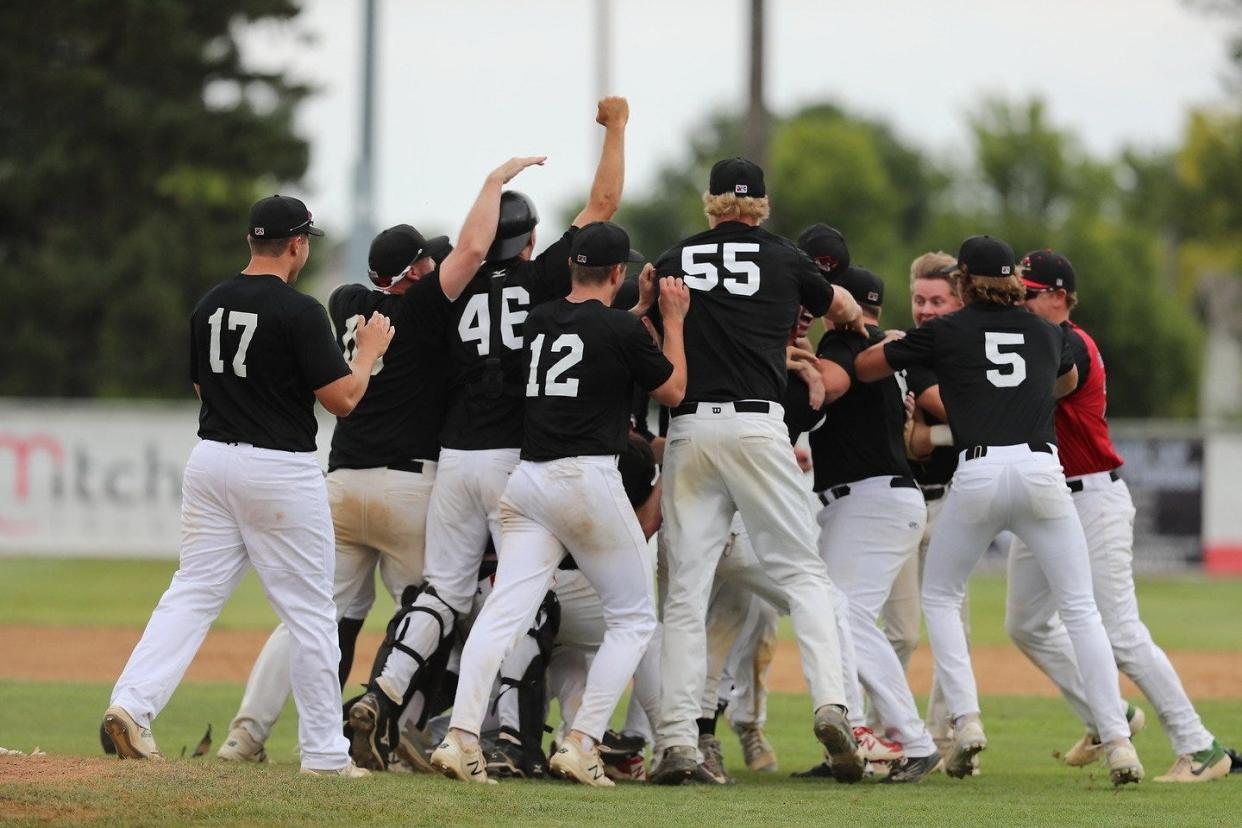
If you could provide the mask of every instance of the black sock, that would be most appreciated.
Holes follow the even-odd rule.
[[[716,729],[716,719],[714,716],[709,718],[700,718],[696,720],[700,736],[709,735],[715,735]]]
[[[345,687],[352,667],[357,639],[364,623],[364,619],[341,618],[338,622],[338,638],[341,657],[338,667],[338,675],[341,688]]]

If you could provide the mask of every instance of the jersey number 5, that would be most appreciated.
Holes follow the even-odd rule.
[[[989,369],[986,374],[988,380],[996,387],[1014,387],[1020,385],[1026,378],[1026,364],[1024,358],[1018,353],[1001,351],[1002,346],[1022,345],[1026,341],[1023,333],[995,332],[985,332],[985,353],[988,361],[995,365],[1004,367],[1010,370]]]
[[[242,332],[238,348],[232,361],[233,373],[239,377],[247,377],[246,354],[258,324],[258,314],[250,312],[228,311],[228,328],[231,332],[241,326]],[[210,329],[209,364],[213,373],[224,373],[224,364],[221,354],[221,329],[226,309],[221,307],[216,309],[208,318]]]
[[[577,397],[579,384],[578,378],[561,379],[566,370],[581,362],[583,354],[583,342],[577,334],[562,334],[553,341],[550,349],[554,352],[569,352],[547,370],[543,390],[545,396]],[[538,379],[538,368],[541,357],[545,335],[540,333],[532,340],[530,369],[526,391],[526,397],[540,397],[540,389]]]
[[[730,293],[746,296],[754,295],[760,287],[760,270],[758,264],[752,261],[739,261],[736,255],[740,253],[758,253],[761,245],[754,243],[727,242],[722,245],[716,244],[690,245],[682,249],[681,268],[684,274],[683,281],[688,288],[708,292],[720,284]],[[696,261],[696,255],[712,256],[721,252],[723,266],[728,273],[721,282],[717,266],[710,261]]]

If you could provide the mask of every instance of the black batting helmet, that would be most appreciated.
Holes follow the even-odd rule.
[[[499,217],[496,238],[487,254],[486,259],[493,262],[505,261],[516,257],[529,242],[532,232],[539,220],[537,211],[532,201],[525,195],[517,191],[502,192],[499,209]]]

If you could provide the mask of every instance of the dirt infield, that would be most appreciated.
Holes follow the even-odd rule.
[[[55,681],[114,682],[140,635],[139,630],[0,626],[0,679]],[[256,631],[212,631],[186,674],[189,681],[244,682],[267,634]],[[973,654],[980,692],[985,694],[1055,696],[1055,687],[1012,646],[977,647]],[[1191,698],[1242,699],[1242,670],[1237,652],[1169,652]],[[778,643],[770,684],[775,691],[802,692],[806,691],[795,644],[784,640]],[[366,632],[360,637],[351,682],[362,682],[381,636]],[[911,683],[917,693],[926,693],[930,682],[930,653],[925,645],[916,652],[910,668]],[[1126,695],[1134,697],[1140,694],[1127,680],[1123,680]]]

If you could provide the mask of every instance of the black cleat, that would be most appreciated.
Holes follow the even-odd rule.
[[[390,750],[387,745],[390,715],[393,705],[380,691],[368,691],[353,704],[349,711],[349,724],[352,729],[350,754],[356,766],[379,772],[387,769]]]
[[[795,772],[791,774],[791,778],[816,779],[822,779],[833,778],[833,772],[827,760],[807,770],[799,772]]]
[[[938,751],[924,757],[905,757],[891,766],[888,776],[881,782],[885,784],[916,783],[934,773],[941,767],[942,758]]]

